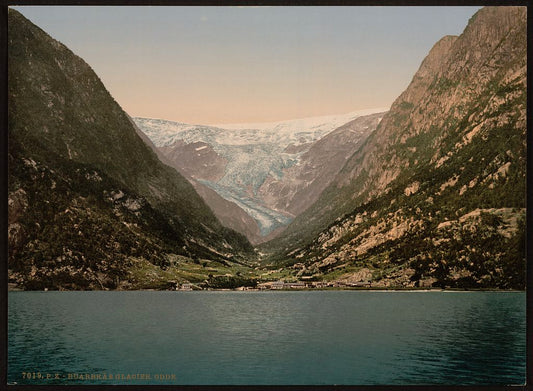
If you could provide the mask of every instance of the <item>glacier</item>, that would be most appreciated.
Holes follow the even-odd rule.
[[[161,119],[133,117],[134,121],[141,131],[146,134],[157,148],[171,149],[174,144],[179,145],[201,142],[209,145],[216,153],[227,161],[222,178],[215,182],[202,178],[194,179],[215,191],[223,198],[236,204],[256,221],[263,236],[267,235],[277,228],[288,225],[294,217],[285,212],[272,209],[266,206],[256,192],[269,176],[279,180],[283,175],[283,170],[299,163],[301,155],[308,151],[312,144],[339,127],[361,116],[387,111],[389,108],[377,108],[350,112],[345,114],[296,119],[276,122],[200,125],[194,125]],[[197,152],[207,147],[199,147]]]

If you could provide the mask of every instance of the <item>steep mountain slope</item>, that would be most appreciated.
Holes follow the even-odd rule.
[[[252,244],[262,243],[266,238],[261,235],[260,229],[258,223],[254,219],[235,203],[227,200],[222,197],[215,191],[209,187],[192,179],[190,181],[198,193],[212,210],[223,225],[236,231],[247,237]]]
[[[338,128],[312,144],[310,148],[301,155],[297,164],[282,170],[282,175],[278,178],[269,175],[258,190],[258,195],[267,205],[276,210],[282,210],[290,213],[296,217],[316,201],[324,189],[330,184],[349,158],[360,146],[372,131],[376,128],[384,113],[379,113],[357,118]]]
[[[243,236],[222,226],[188,181],[170,167],[163,164],[139,136],[129,118],[112,98],[96,75],[85,62],[15,11],[9,9],[9,151],[9,261],[10,275],[27,288],[58,287],[116,287],[124,277],[131,257],[144,258],[164,267],[169,263],[165,253],[182,254],[191,257],[225,260],[251,253],[252,248]]]
[[[344,115],[310,118],[273,123],[220,125],[228,128],[212,126],[191,125],[156,119],[135,118],[136,122],[174,167],[189,179],[200,192],[209,196],[204,198],[224,224],[245,234],[253,243],[258,243],[281,231],[295,215],[311,204],[343,165],[350,152],[368,136],[377,124],[378,115],[367,115],[378,110],[365,110]],[[219,198],[208,192],[207,187],[233,205],[233,211],[239,215],[237,219],[220,208],[221,202]],[[334,148],[340,146],[335,137],[325,136],[350,120],[353,121],[351,128],[333,132],[345,142],[337,152]],[[323,138],[327,138],[314,148],[314,144]]]
[[[422,64],[406,91],[396,100],[375,131],[351,158],[315,204],[294,220],[282,237],[267,244],[264,249],[278,252],[271,262],[298,263],[299,273],[318,275],[333,272],[344,277],[380,280],[383,285],[435,284],[457,286],[479,286],[522,287],[524,280],[524,229],[526,136],[526,7],[486,7],[475,14],[460,37],[445,37],[436,44]]]
[[[193,186],[196,191],[213,212],[217,218],[224,226],[242,234],[247,237],[250,242],[255,244],[265,240],[261,235],[257,223],[243,210],[234,203],[226,200],[220,196],[215,191],[195,180],[195,167],[200,167],[206,176],[210,177],[214,175],[212,170],[216,172],[218,164],[212,165],[202,163],[198,164],[194,162],[197,156],[202,160],[203,153],[195,153],[198,147],[197,143],[189,144],[189,148],[185,143],[183,149],[179,148],[166,150],[166,147],[161,148],[157,148],[149,138],[140,130],[132,119],[130,119],[138,134],[143,140],[156,154],[162,162],[178,170]],[[207,149],[201,145],[199,150]]]

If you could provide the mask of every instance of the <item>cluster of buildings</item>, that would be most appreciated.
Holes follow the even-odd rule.
[[[201,288],[191,283],[184,283],[180,284],[176,284],[175,289],[176,290],[184,291],[201,290]]]
[[[367,281],[356,282],[336,281],[313,281],[305,282],[301,281],[293,282],[275,281],[273,282],[266,282],[258,284],[257,289],[260,290],[271,290],[294,289],[312,289],[332,287],[339,287],[343,288],[350,287],[371,287],[371,282]]]
[[[350,282],[344,281],[297,281],[293,282],[277,281],[269,281],[267,282],[260,283],[255,287],[240,287],[235,290],[282,290],[305,289],[318,289],[331,287],[336,288],[371,287],[372,285],[371,281]],[[202,290],[206,288],[190,283],[177,283],[171,288],[173,289],[183,291]]]

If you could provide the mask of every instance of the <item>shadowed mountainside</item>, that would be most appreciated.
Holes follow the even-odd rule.
[[[9,174],[9,262],[10,278],[26,288],[59,287],[66,288],[117,287],[125,277],[133,257],[145,259],[162,267],[168,266],[167,252],[188,257],[223,260],[240,259],[252,255],[253,249],[244,236],[222,226],[188,181],[170,167],[162,163],[141,138],[128,117],[107,91],[97,76],[84,61],[15,11],[10,8],[8,44],[9,56],[9,141],[8,152]]]

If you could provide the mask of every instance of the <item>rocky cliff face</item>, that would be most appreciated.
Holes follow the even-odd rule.
[[[346,270],[364,266],[374,270],[377,278],[410,284],[433,278],[436,284],[483,286],[512,284],[519,287],[523,282],[523,219],[525,202],[526,124],[526,7],[487,7],[476,13],[460,37],[445,37],[436,44],[423,62],[406,91],[396,100],[375,131],[349,160],[317,202],[289,226],[284,237],[270,243],[267,249],[281,251],[277,259],[294,263],[304,259],[302,271],[316,273],[337,269]],[[460,223],[475,220],[479,225],[471,223],[469,231]],[[488,247],[488,237],[496,244]],[[511,241],[515,247],[506,247]]]
[[[303,212],[317,200],[324,189],[330,184],[352,154],[357,150],[376,127],[385,113],[379,113],[355,119],[333,131],[312,144],[301,156],[298,164],[285,169],[280,177],[268,176],[258,191],[259,196],[266,204],[274,209],[284,211],[296,216]]]
[[[144,258],[161,267],[168,265],[167,253],[181,254],[188,257],[227,260],[251,253],[252,248],[244,237],[222,226],[185,178],[161,162],[140,136],[128,117],[110,95],[96,75],[86,63],[14,10],[9,10],[9,130],[9,265],[11,278],[26,288],[90,288],[117,287],[124,278],[131,257]]]

